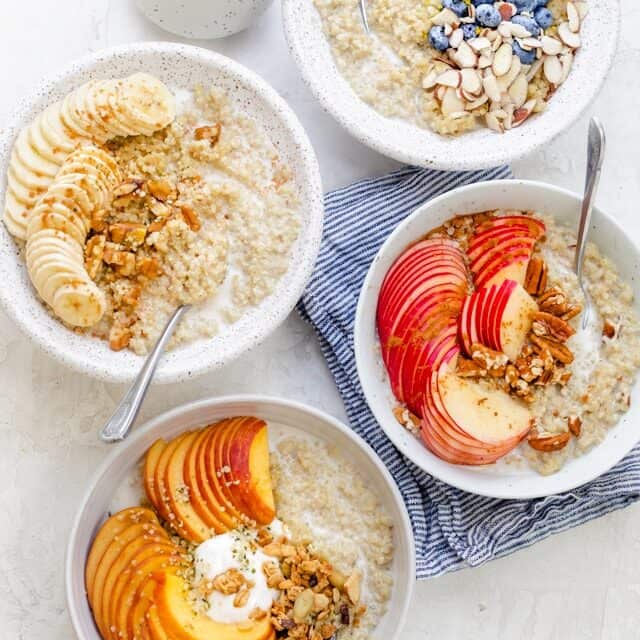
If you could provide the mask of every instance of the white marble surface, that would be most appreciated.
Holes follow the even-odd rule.
[[[43,638],[54,640],[74,637],[65,609],[63,585],[63,557],[69,528],[85,483],[108,450],[95,435],[124,389],[87,380],[62,368],[33,349],[0,312],[0,640]],[[473,640],[631,639],[640,637],[640,509],[635,506],[550,539],[520,553],[481,567],[418,584],[404,639]],[[173,39],[139,15],[132,0],[3,0],[0,22],[0,127],[11,109],[13,99],[29,89],[44,75],[87,51],[138,40]],[[342,405],[309,328],[293,315],[267,342],[222,373],[210,375],[188,384],[152,390],[141,417],[146,418],[181,402],[213,394],[237,392],[263,392],[304,400],[343,418]],[[306,126],[319,156],[326,188],[341,186],[359,177],[383,173],[396,165],[348,138],[314,102],[287,55],[277,2],[253,29],[225,41],[198,42],[241,61],[264,76],[285,96]],[[622,0],[625,18],[619,53],[610,77],[592,111],[604,120],[609,136],[609,148],[600,199],[639,242],[640,162],[640,46],[637,33],[640,9],[636,0]],[[514,167],[518,176],[550,181],[577,190],[581,184],[587,115],[546,150]]]

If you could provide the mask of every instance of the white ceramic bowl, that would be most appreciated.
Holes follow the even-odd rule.
[[[184,37],[205,39],[225,37],[246,29],[255,20],[272,4],[273,0],[183,0],[179,3],[174,0],[137,0],[137,5],[147,18],[160,27],[170,32]]]
[[[426,167],[457,170],[476,169],[512,162],[546,145],[575,121],[597,94],[611,65],[617,47],[620,13],[618,0],[589,1],[590,11],[580,33],[583,45],[579,50],[569,77],[549,102],[547,109],[517,128],[501,134],[483,128],[455,138],[442,136],[403,121],[384,117],[358,97],[336,67],[313,0],[282,0],[285,32],[291,52],[304,80],[324,108],[354,137],[383,154],[403,162]]]
[[[169,43],[140,43],[103,50],[73,63],[41,85],[34,94],[21,101],[0,136],[0,203],[4,202],[7,168],[11,147],[17,132],[45,107],[89,79],[124,76],[142,70],[157,75],[171,87],[190,89],[198,83],[226,88],[238,106],[262,123],[285,161],[292,169],[301,204],[299,210],[302,221],[300,234],[291,251],[291,266],[276,287],[274,293],[212,339],[200,340],[177,348],[164,356],[155,377],[156,381],[165,383],[183,380],[223,366],[261,341],[282,322],[298,300],[312,271],[319,247],[324,213],[320,173],[314,151],[298,119],[280,96],[257,75],[230,59],[204,49]],[[18,254],[17,246],[4,225],[0,223],[0,304],[29,338],[57,360],[79,371],[110,382],[126,382],[132,380],[141,366],[142,358],[127,350],[116,352],[110,350],[106,342],[70,331],[48,313],[31,286],[24,262]]]
[[[387,612],[371,637],[389,640],[398,639],[405,621],[415,580],[415,552],[412,530],[403,500],[389,472],[368,445],[343,424],[325,413],[298,403],[262,396],[231,396],[190,403],[163,414],[140,427],[128,440],[116,446],[91,481],[73,524],[67,549],[65,575],[68,610],[76,633],[80,640],[100,640],[87,601],[84,582],[84,568],[91,542],[98,528],[112,508],[116,490],[134,470],[149,446],[158,438],[172,437],[190,428],[201,426],[233,415],[252,415],[288,427],[295,433],[311,435],[335,446],[366,480],[393,521],[394,557],[392,567],[394,584]],[[114,508],[124,508],[125,503]]]
[[[482,211],[500,208],[538,211],[554,216],[558,221],[570,226],[577,226],[580,198],[571,192],[539,182],[511,180],[485,182],[463,187],[433,199],[415,211],[396,228],[380,249],[371,266],[360,293],[355,322],[355,349],[358,373],[368,403],[381,427],[399,450],[423,470],[449,484],[472,493],[500,498],[520,499],[544,496],[564,492],[581,485],[606,472],[627,454],[639,440],[640,405],[637,400],[640,381],[635,384],[630,409],[602,442],[585,455],[571,460],[558,472],[549,476],[542,476],[532,469],[501,463],[484,467],[469,467],[450,464],[433,455],[426,447],[397,422],[392,413],[392,394],[384,367],[378,355],[378,339],[375,324],[377,301],[381,283],[390,266],[408,245],[456,213]],[[640,267],[640,251],[612,219],[596,208],[593,213],[590,240],[594,241],[603,253],[615,262],[623,279],[631,284],[634,292],[636,309],[640,312],[640,282],[637,277]]]

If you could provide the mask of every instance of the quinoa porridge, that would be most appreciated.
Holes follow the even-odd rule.
[[[366,4],[371,34],[365,32],[357,0],[314,0],[337,67],[359,97],[386,117],[402,119],[444,135],[458,135],[483,125],[500,132],[519,126],[531,115],[543,111],[555,91],[567,78],[580,43],[580,27],[588,12],[587,2],[518,0],[514,3],[467,0],[370,0]]]
[[[640,324],[630,285],[621,279],[614,264],[589,242],[583,272],[597,316],[585,331],[581,327],[583,296],[572,268],[576,240],[574,232],[549,217],[529,212],[496,211],[455,216],[404,252],[388,272],[379,297],[377,322],[382,356],[394,396],[392,401],[396,418],[438,456],[455,464],[490,464],[502,458],[515,465],[522,459],[544,476],[558,471],[570,457],[580,456],[602,441],[629,408],[632,390],[640,364]],[[431,276],[415,270],[420,261],[434,261]],[[398,273],[415,278],[405,291]],[[400,313],[394,299],[411,300]],[[408,298],[413,287],[424,297]]]
[[[20,133],[15,143],[9,174],[3,222],[24,248],[24,257],[33,286],[52,313],[73,330],[106,339],[113,350],[128,348],[138,354],[146,353],[177,306],[185,304],[195,305],[173,335],[170,346],[212,336],[269,297],[289,266],[291,250],[300,232],[299,198],[290,168],[282,161],[266,130],[219,87],[201,87],[173,92],[154,76],[139,73],[127,78],[87,82],[44,111]]]
[[[269,423],[249,415],[227,419],[153,443],[141,463],[115,493],[111,506],[112,515],[103,523],[93,541],[86,564],[87,595],[101,637],[126,629],[130,637],[144,637],[144,629],[162,629],[179,638],[181,629],[190,628],[193,639],[256,640],[283,638],[314,640],[363,640],[370,637],[385,613],[393,585],[391,570],[393,559],[392,522],[360,474],[325,443],[285,425]],[[115,604],[105,608],[103,590],[123,581],[117,574],[140,545],[142,549],[132,590],[147,597],[132,597],[143,610],[130,612],[117,592],[111,599]],[[117,550],[118,559],[106,573],[102,556]]]

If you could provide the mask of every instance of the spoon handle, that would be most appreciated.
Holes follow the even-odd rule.
[[[584,193],[578,231],[574,267],[579,281],[582,282],[582,274],[587,237],[589,229],[594,198],[599,182],[604,158],[605,144],[605,135],[603,127],[598,118],[593,117],[589,125],[586,175]]]
[[[148,356],[133,384],[101,431],[100,436],[103,441],[110,443],[123,440],[127,435],[137,416],[167,342],[170,338],[185,312],[189,309],[191,305],[185,305],[178,308],[170,318],[151,352]]]
[[[361,17],[366,33],[369,34],[370,30],[368,19],[366,3],[366,0],[359,0],[359,6]]]

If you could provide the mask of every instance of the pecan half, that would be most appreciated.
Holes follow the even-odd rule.
[[[568,310],[560,316],[563,320],[568,321],[582,312],[582,306],[579,304],[572,304],[568,306]]]
[[[532,295],[539,296],[545,291],[547,282],[547,265],[541,257],[536,255],[531,258],[528,265],[524,283],[525,290]]]
[[[568,428],[571,434],[575,436],[575,437],[579,437],[581,432],[582,421],[580,417],[576,416],[571,416],[567,418]]]
[[[571,336],[575,334],[575,330],[566,321],[547,312],[536,312],[533,317],[532,330],[536,336],[548,338],[557,342],[566,342]]]
[[[543,452],[551,452],[563,449],[569,441],[571,437],[571,433],[567,431],[567,432],[555,435],[541,435],[537,433],[532,433],[528,438],[528,444],[535,450]]]
[[[569,364],[573,361],[574,357],[572,352],[566,345],[535,335],[535,333],[531,333],[529,337],[534,346],[541,350],[545,349],[552,355],[554,359],[564,364]]]
[[[553,315],[560,316],[568,311],[569,307],[566,296],[562,291],[556,288],[552,288],[547,291],[539,298],[538,302],[540,310],[549,313]]]
[[[471,354],[472,360],[486,370],[502,369],[504,374],[504,368],[508,362],[508,358],[504,353],[490,349],[481,344],[473,344],[471,348]]]

